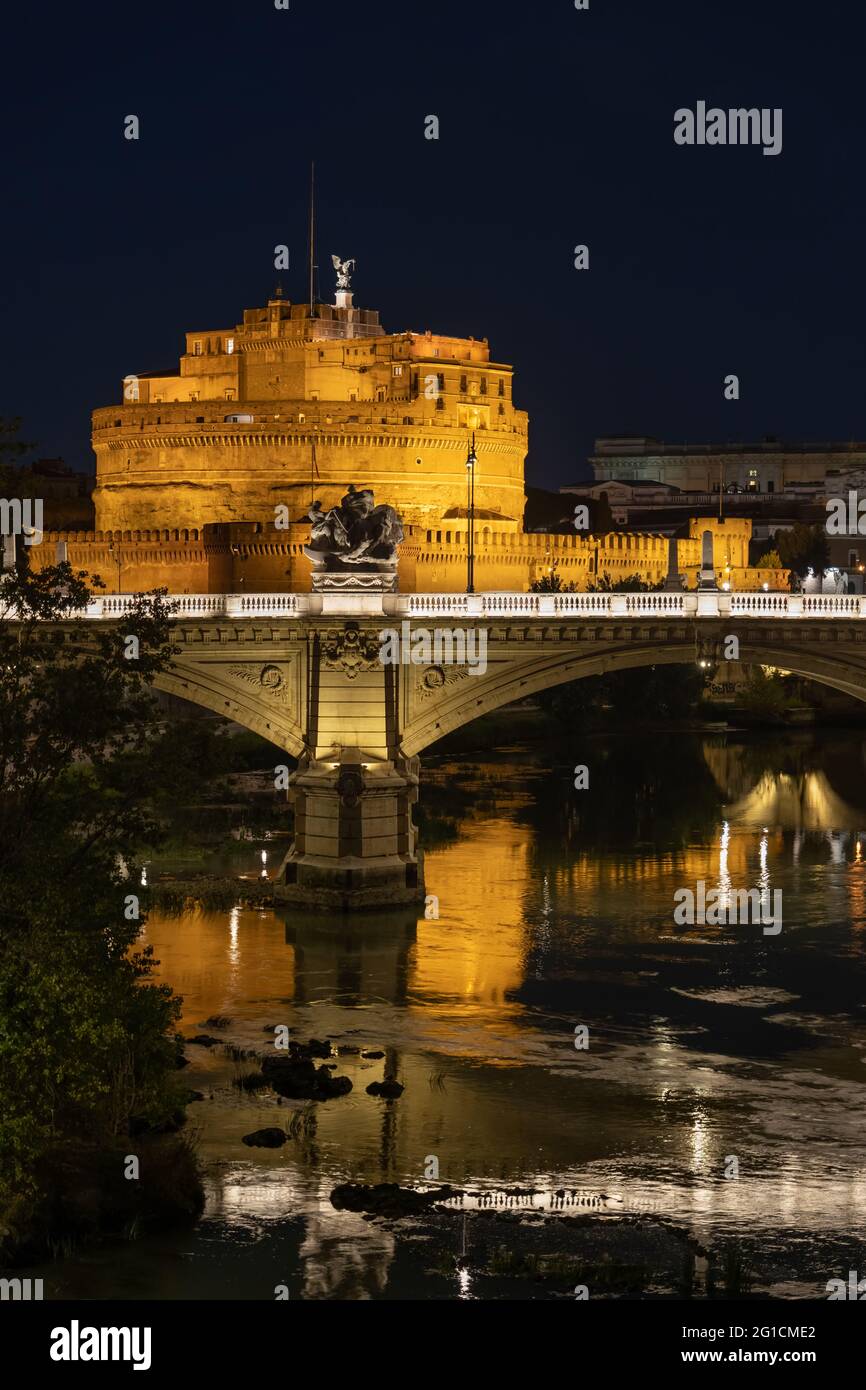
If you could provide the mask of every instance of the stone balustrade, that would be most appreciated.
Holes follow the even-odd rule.
[[[794,594],[782,591],[732,593],[721,591],[666,593],[660,591],[601,593],[542,593],[502,592],[387,595],[375,593],[343,594],[266,593],[169,595],[175,619],[224,617],[228,619],[329,617],[479,619],[546,619],[562,617],[752,617],[790,619],[866,618],[866,595]],[[94,596],[78,616],[92,620],[117,620],[136,602],[133,595],[107,594]],[[14,612],[0,612],[2,618],[15,618]]]

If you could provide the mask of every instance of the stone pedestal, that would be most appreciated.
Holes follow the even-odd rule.
[[[295,808],[295,839],[282,865],[275,888],[276,898],[314,910],[339,912],[421,902],[424,896],[422,864],[410,807],[417,801],[418,760],[366,763],[357,748],[343,748],[337,762],[305,761],[290,780]]]
[[[678,568],[678,543],[676,537],[671,536],[668,541],[668,570],[663,586],[663,592],[670,593],[683,593],[683,580]]]
[[[363,593],[398,593],[398,575],[396,562],[381,562],[380,564],[369,563],[353,569],[337,569],[314,565],[311,577],[312,593],[348,595]],[[308,550],[304,551],[309,556],[313,553]]]

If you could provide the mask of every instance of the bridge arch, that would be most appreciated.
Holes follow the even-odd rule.
[[[494,642],[488,646],[488,671],[482,675],[467,674],[450,685],[447,681],[435,699],[417,709],[404,728],[402,747],[408,756],[417,755],[446,734],[512,702],[571,681],[646,666],[695,663],[697,652],[693,633],[681,633],[678,640],[613,643],[589,653],[567,641],[560,642],[561,650],[534,657],[511,653],[497,660]],[[811,644],[790,644],[763,638],[756,641],[740,636],[740,663],[769,665],[838,690],[866,703],[866,650],[842,658],[832,646],[824,653]]]
[[[253,688],[246,689],[239,677],[229,680],[204,668],[175,661],[170,668],[155,678],[154,685],[156,689],[217,713],[256,733],[297,759],[304,750],[304,737],[297,710],[290,704],[276,704],[264,690],[258,695]]]

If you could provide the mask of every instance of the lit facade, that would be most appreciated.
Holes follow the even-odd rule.
[[[273,522],[277,506],[286,505],[293,522],[303,516],[315,495],[327,507],[337,501],[350,481],[372,488],[378,501],[392,503],[407,524],[438,525],[447,512],[466,508],[469,433],[476,430],[476,507],[519,524],[523,514],[528,418],[512,401],[512,367],[491,361],[488,340],[462,339],[425,332],[385,333],[376,311],[353,307],[351,292],[338,291],[336,305],[294,304],[278,295],[263,308],[245,310],[240,325],[188,333],[178,372],[137,374],[124,379],[120,403],[93,412],[93,445],[97,457],[96,530],[200,528],[213,522]]]

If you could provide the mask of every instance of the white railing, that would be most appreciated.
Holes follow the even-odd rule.
[[[411,595],[399,596],[402,606],[401,610],[405,616],[436,616],[447,615],[460,616],[468,614],[470,601],[476,597],[465,594],[449,594],[441,595],[420,593]]]
[[[734,615],[745,614],[763,616],[790,616],[789,604],[792,599],[801,603],[804,596],[773,592],[756,592],[752,593],[731,593],[730,613]]]
[[[866,596],[850,595],[826,595],[813,594],[802,596],[804,615],[828,617],[858,617],[866,614]]]
[[[615,617],[755,617],[789,619],[866,618],[866,595],[793,594],[785,592],[728,592],[711,590],[667,593],[657,591],[604,593],[531,593],[505,592],[391,595],[378,593],[340,594],[257,593],[168,595],[176,619],[300,618],[308,616],[471,619],[529,619]],[[117,620],[131,609],[136,600],[134,595],[96,595],[77,616],[92,620]],[[0,612],[0,618],[15,619],[18,615],[10,609]]]
[[[168,595],[167,600],[174,609],[173,617],[179,618],[220,616],[234,618],[261,617],[290,617],[298,615],[306,595],[290,593],[251,593],[247,594],[198,594]],[[133,595],[109,595],[93,600],[88,606],[86,613],[87,618],[115,618],[127,613],[136,601]]]

